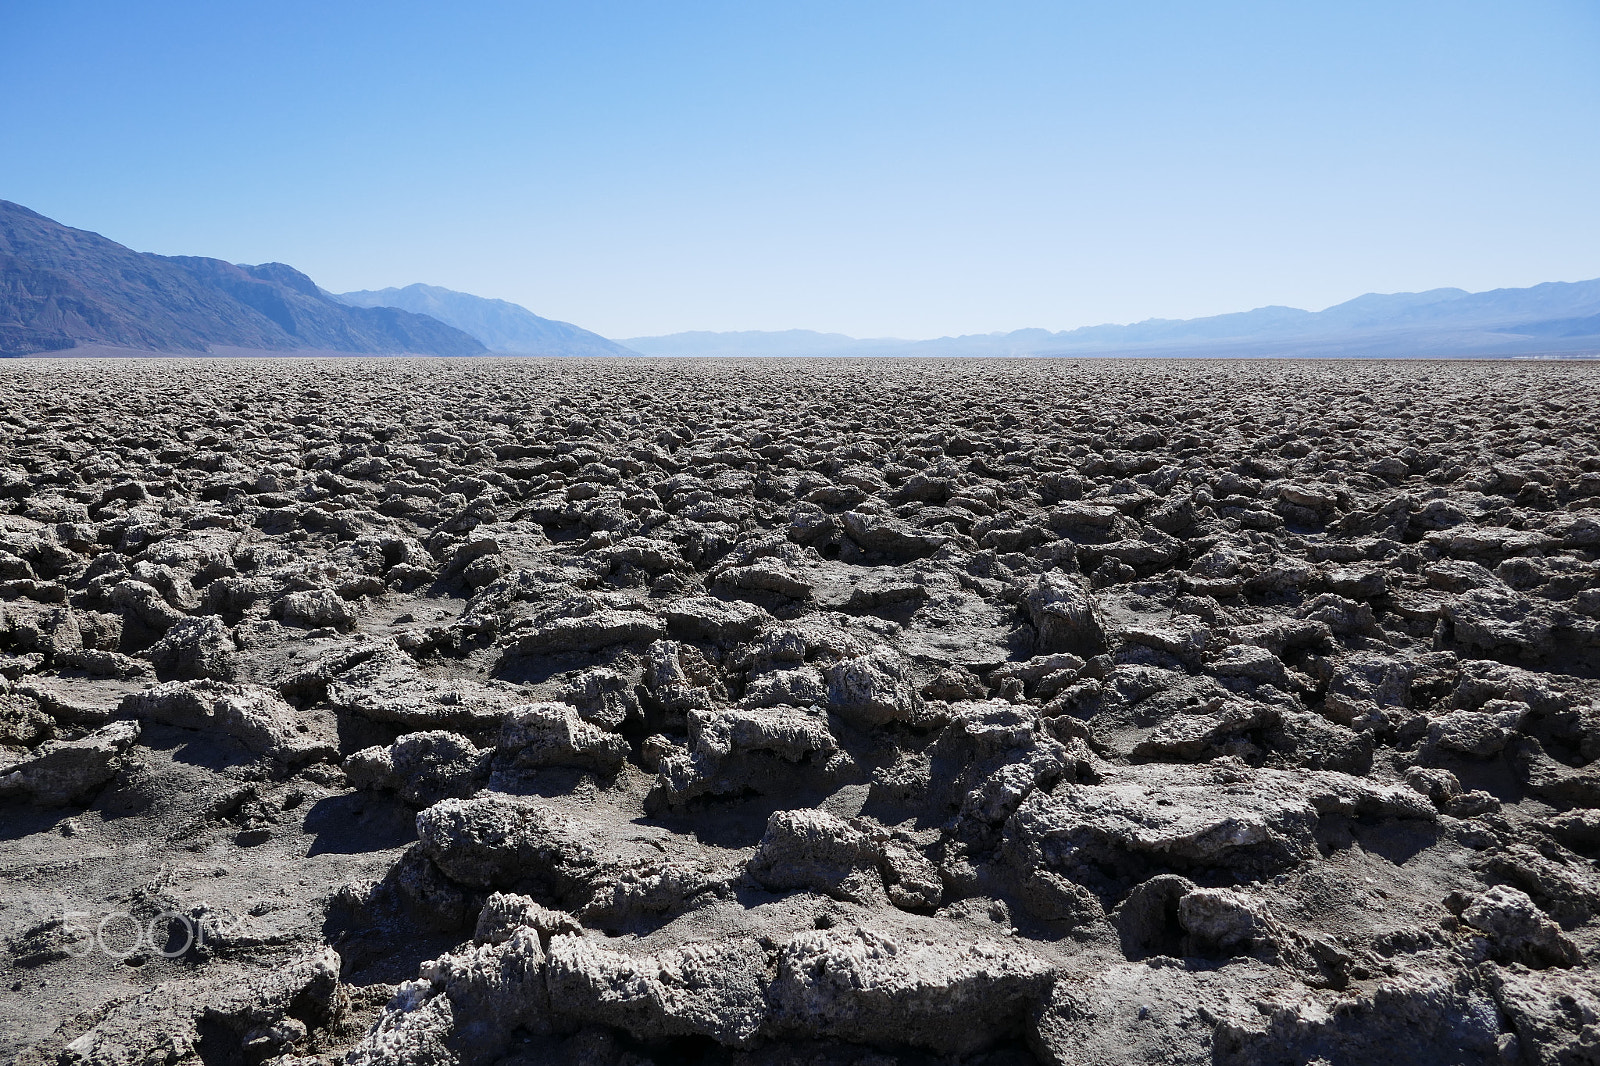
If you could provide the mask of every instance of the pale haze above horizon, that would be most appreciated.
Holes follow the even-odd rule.
[[[1275,304],[1317,310],[1367,292],[1514,287],[1600,277],[1600,11],[1592,0],[1517,3],[1158,3],[385,4],[46,3],[0,2],[0,197],[143,251],[294,265],[333,293],[423,283],[510,301],[616,339],[695,330],[810,330],[910,338],[1211,315]]]

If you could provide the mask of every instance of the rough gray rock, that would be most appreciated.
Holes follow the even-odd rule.
[[[174,980],[112,1006],[63,1049],[62,1060],[90,1066],[134,1066],[142,1063],[199,1060],[203,1047],[214,1054],[226,1049],[258,1059],[293,1052],[307,1034],[307,1024],[326,1027],[343,1008],[344,992],[339,979],[340,957],[330,948],[324,948],[270,969],[258,969],[237,977],[194,981]]]
[[[392,745],[372,747],[356,752],[344,760],[343,769],[351,784],[358,788],[391,790],[413,806],[427,807],[447,798],[468,798],[486,783],[491,752],[478,749],[469,739],[444,731],[424,731],[407,735]]]
[[[608,733],[581,718],[576,708],[564,703],[546,702],[517,706],[506,712],[497,745],[500,764],[517,770],[561,766],[589,769],[604,774],[614,774],[621,768],[630,750],[626,740],[614,733]]]
[[[703,639],[718,643],[728,643],[749,638],[771,619],[769,614],[758,606],[737,600],[727,601],[707,596],[699,596],[676,600],[666,606],[663,612],[671,635],[683,639]]]
[[[86,798],[115,777],[125,764],[129,750],[140,735],[138,722],[120,721],[111,723],[78,740],[46,740],[20,761],[0,769],[0,796],[22,796],[42,805],[59,806]]]
[[[909,719],[915,715],[920,701],[915,689],[907,679],[905,669],[895,656],[886,649],[876,649],[866,655],[830,664],[824,671],[828,687],[827,696],[829,708],[861,728],[873,728],[893,721]]]
[[[672,806],[706,795],[735,795],[789,788],[807,779],[824,781],[841,770],[838,746],[824,713],[816,708],[781,707],[694,711],[688,715],[688,749],[666,755],[660,762],[658,789],[664,802]]]
[[[885,898],[897,906],[910,910],[936,908],[944,891],[936,867],[905,840],[897,840],[883,830],[860,819],[846,820],[822,811],[779,811],[770,816],[764,835],[746,869],[752,879],[772,890],[808,889],[866,905],[880,905]]]
[[[1533,973],[1514,966],[1503,967],[1487,965],[1487,982],[1496,1004],[1508,1016],[1517,1038],[1517,1048],[1524,1060],[1543,1066],[1578,1066],[1600,1060],[1600,995],[1590,975],[1583,973]]]
[[[779,811],[770,816],[765,834],[747,868],[753,879],[773,890],[805,888],[868,905],[884,897],[883,883],[878,867],[882,849],[869,831],[823,811]]]
[[[360,616],[353,606],[340,597],[335,590],[328,588],[296,591],[283,597],[275,607],[275,613],[287,624],[301,625],[310,628],[330,627],[343,630],[353,627]]]
[[[573,705],[583,719],[604,730],[615,730],[626,722],[641,717],[641,709],[632,686],[616,671],[600,668],[584,671],[564,693],[565,699]]]
[[[902,930],[883,932],[868,926],[851,926],[800,934],[778,949],[777,975],[769,995],[773,1010],[769,1025],[779,1034],[829,1037],[879,1045],[909,1044],[944,1054],[968,1054],[1005,1035],[1018,1034],[1050,985],[1050,966],[1013,942],[959,938]]]
[[[649,641],[663,636],[666,631],[666,623],[656,615],[634,610],[601,610],[584,616],[555,618],[521,633],[507,650],[514,655],[546,655],[580,651],[595,651],[609,645]]]
[[[652,954],[636,954],[602,948],[587,938],[567,936],[552,940],[548,980],[552,1012],[568,1019],[617,1026],[643,1039],[677,1036],[707,1036],[728,1047],[748,1044],[762,1027],[768,1012],[765,984],[768,962],[767,951],[754,939],[742,938],[678,947]]]
[[[1486,936],[1497,959],[1538,968],[1549,966],[1572,966],[1581,962],[1581,954],[1576,946],[1562,934],[1558,925],[1543,915],[1526,893],[1508,886],[1497,885],[1469,902],[1461,914],[1462,922]]]
[[[208,678],[221,681],[232,681],[236,672],[232,659],[237,650],[231,635],[221,620],[214,615],[182,619],[169,628],[163,638],[144,653],[163,679],[191,679]]]
[[[597,864],[594,841],[588,840],[584,824],[545,805],[527,803],[508,797],[493,795],[470,799],[445,799],[417,815],[419,846],[451,879],[472,887],[512,889],[527,882],[541,887],[546,898],[557,897],[581,884]]]
[[[1141,962],[1114,963],[1098,970],[1070,974],[1058,979],[1029,1036],[1029,1045],[1041,1062],[1056,1066],[1078,1066],[1085,1063],[1157,1062],[1177,1066],[1210,1066],[1215,1060],[1214,1034],[1219,1023],[1247,1024],[1256,1014],[1254,1003],[1277,989],[1282,981],[1278,971],[1268,965],[1246,961],[1219,967],[1210,964],[1188,965],[1167,957]]]
[[[392,642],[363,646],[359,660],[345,667],[339,660],[310,669],[305,676],[284,682],[281,688],[323,692],[329,705],[378,722],[391,723],[406,729],[429,729],[497,725],[504,712],[519,701],[516,690],[453,677],[437,678],[425,674],[414,660]]]
[[[1153,867],[1183,870],[1217,866],[1244,875],[1266,875],[1317,859],[1316,832],[1323,816],[1363,816],[1433,820],[1437,815],[1428,800],[1403,786],[1378,786],[1364,779],[1332,771],[1296,773],[1213,764],[1203,774],[1156,764],[1108,772],[1100,784],[1061,784],[1052,793],[1033,792],[1006,824],[1006,846],[1014,864],[1026,871],[1055,871],[1104,895],[1115,893],[1118,883],[1141,880]]]
[[[327,741],[306,733],[293,708],[272,691],[256,686],[202,680],[195,682],[170,681],[124,698],[121,708],[123,714],[189,729],[213,731],[232,737],[250,751],[286,762],[306,761],[332,753]]]
[[[505,943],[519,929],[533,929],[547,938],[558,933],[581,934],[582,926],[570,915],[543,907],[529,897],[507,893],[494,893],[486,900],[477,920],[474,932],[474,939],[480,943]]]
[[[1325,1061],[1332,1062],[1381,1061],[1397,1057],[1416,1063],[1505,1062],[1504,1052],[1515,1050],[1504,1043],[1493,999],[1474,980],[1458,980],[1444,970],[1413,967],[1353,996],[1289,989],[1259,998],[1249,1016],[1229,1018],[1216,1028],[1212,1061],[1233,1064]]]
[[[1042,575],[1027,597],[1027,608],[1037,634],[1038,649],[1042,652],[1067,652],[1088,657],[1108,650],[1104,624],[1097,609],[1083,588],[1068,575],[1059,571],[1049,571]]]

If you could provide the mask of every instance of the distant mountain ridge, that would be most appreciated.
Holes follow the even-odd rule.
[[[1583,355],[1600,353],[1600,279],[1568,283],[1560,282],[1475,293],[1449,287],[1417,293],[1368,294],[1317,312],[1279,306],[1189,320],[1153,319],[1127,325],[1099,325],[1058,332],[1036,329],[925,340],[861,339],[803,330],[719,333],[697,332],[625,339],[624,344],[647,355],[796,356],[1065,356],[1140,355],[1166,357],[1195,356],[1303,356],[1379,358],[1445,356]]]
[[[502,300],[485,298],[425,284],[414,284],[404,287],[330,294],[334,300],[356,307],[392,307],[419,314],[425,314],[469,334],[495,353],[567,356],[639,356],[637,352],[597,334],[565,322],[542,318],[520,305]]]
[[[1365,358],[1534,356],[1567,357],[1600,355],[1600,279],[1478,292],[1446,287],[1417,293],[1367,294],[1317,312],[1278,306],[1187,320],[1158,319],[1053,332],[1040,328],[923,340],[867,339],[804,330],[683,333],[614,341],[571,324],[542,318],[519,305],[426,285],[331,294],[286,264],[241,265],[210,258],[135,252],[96,233],[67,227],[17,204],[0,199],[0,356],[100,346],[160,353],[235,349],[464,356],[494,352],[562,356],[930,356],[1361,357]]]
[[[0,355],[15,355],[66,350],[81,345],[104,345],[156,352],[204,352],[220,347],[281,351],[316,350],[371,354],[475,355],[486,350],[476,339],[433,318],[391,308],[354,308],[327,298],[308,276],[284,264],[237,265],[209,258],[135,252],[96,233],[70,228],[14,203],[0,200]]]

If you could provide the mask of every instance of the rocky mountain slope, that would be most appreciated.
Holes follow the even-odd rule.
[[[1595,1063],[1600,1032],[1600,366],[1528,364],[482,361],[95,361],[0,365],[0,978],[0,1048],[24,1064],[800,1066],[979,1064]]]
[[[81,344],[100,344],[161,352],[203,352],[214,346],[275,350],[327,350],[356,353],[479,354],[486,349],[475,339],[432,318],[389,308],[352,308],[326,297],[305,275],[281,263],[246,266],[200,257],[169,257],[136,252],[94,233],[70,228],[13,203],[0,200],[0,355],[66,350]]]
[[[504,300],[488,299],[434,286],[415,284],[400,288],[366,290],[336,294],[333,298],[348,305],[362,307],[392,307],[433,317],[475,337],[490,350],[498,353],[556,356],[635,356],[641,354],[573,324],[539,317],[521,306]]]

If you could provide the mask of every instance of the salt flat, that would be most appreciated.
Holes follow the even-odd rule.
[[[0,1046],[23,1062],[627,1063],[1596,1061],[1600,948],[1600,367],[1590,363],[381,359],[0,360],[0,921],[6,934]]]

